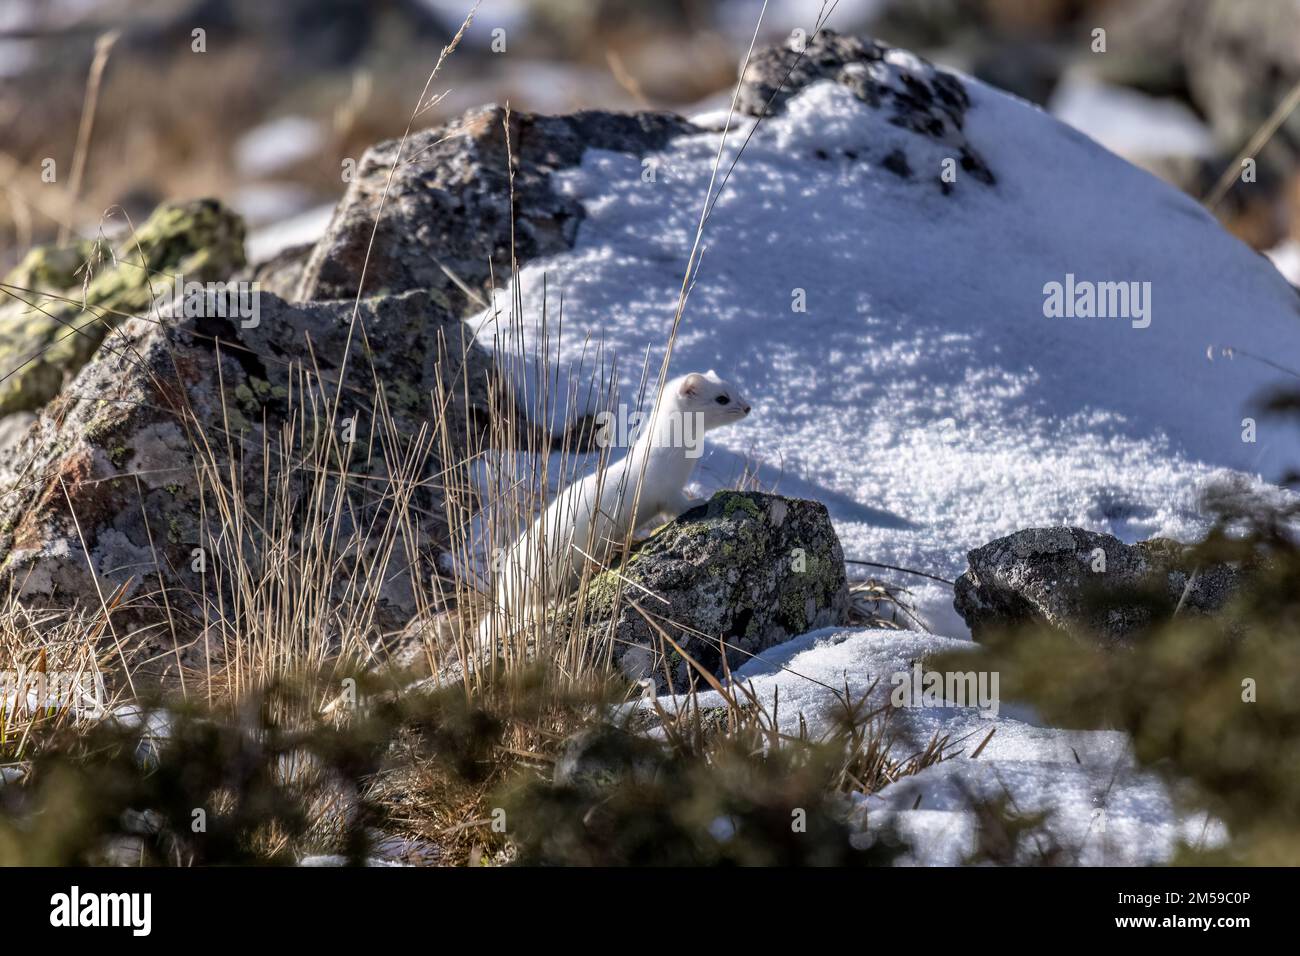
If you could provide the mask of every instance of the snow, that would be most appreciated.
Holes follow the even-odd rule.
[[[894,126],[843,87],[825,80],[794,97],[785,111],[760,124],[707,224],[703,261],[675,344],[671,374],[712,368],[741,387],[756,405],[746,423],[711,433],[712,449],[697,467],[698,494],[733,484],[749,461],[766,488],[827,503],[848,555],[953,576],[965,569],[965,551],[1021,528],[1062,523],[1113,533],[1128,541],[1159,535],[1189,539],[1205,527],[1196,500],[1205,483],[1240,471],[1248,482],[1274,478],[1300,458],[1300,445],[1283,422],[1259,418],[1257,443],[1242,441],[1243,423],[1263,387],[1288,379],[1243,352],[1278,359],[1300,354],[1300,298],[1271,264],[1222,230],[1195,202],[1038,109],[965,77],[972,100],[964,132],[998,179],[986,187],[960,171],[952,194],[943,195],[935,179],[952,148]],[[564,336],[553,352],[562,367],[574,366],[596,340],[619,358],[621,395],[631,404],[645,355],[658,369],[721,134],[707,131],[679,138],[644,163],[626,155],[589,149],[580,167],[557,175],[555,185],[586,208],[574,250],[528,264],[520,274],[523,317],[511,315],[509,283],[498,292],[499,316],[478,319],[485,337],[518,321],[529,349],[536,349],[545,277],[552,337],[562,295]],[[1150,283],[1150,326],[1128,318],[1046,318],[1045,285],[1073,276],[1081,281]],[[937,631],[964,636],[947,587],[917,580],[919,605]],[[880,164],[892,149],[903,150],[914,175],[906,182]],[[724,172],[752,125],[742,118],[725,145]],[[889,81],[920,65],[898,57],[877,67]],[[806,293],[806,312],[793,311],[799,289]]]
[[[246,245],[249,262],[255,264],[264,263],[291,246],[315,242],[323,236],[333,216],[334,205],[326,202],[291,216],[267,224],[250,232]]]
[[[975,850],[976,814],[971,802],[991,802],[1008,795],[1020,813],[1048,813],[1041,836],[1044,847],[1059,843],[1067,862],[1085,865],[1145,865],[1167,861],[1180,841],[1214,846],[1226,837],[1221,823],[1176,809],[1163,783],[1153,774],[1136,768],[1126,735],[1116,731],[1070,731],[1042,726],[1030,709],[1001,702],[995,718],[974,707],[897,708],[889,712],[894,754],[899,759],[923,749],[936,734],[950,738],[945,759],[870,796],[858,796],[852,817],[857,845],[865,845],[895,825],[911,846],[902,864],[955,865]],[[771,649],[735,671],[732,682],[749,688],[766,714],[776,713],[783,734],[798,735],[802,720],[814,740],[831,732],[842,707],[831,687],[858,703],[866,696],[871,709],[888,703],[899,675],[909,675],[916,661],[928,672],[927,660],[942,652],[964,650],[970,653],[969,671],[979,672],[979,647],[968,642],[911,631],[824,628]],[[721,695],[711,690],[697,697],[701,708],[724,706]],[[664,695],[657,703],[670,712],[686,703]]]
[[[325,133],[317,121],[301,116],[286,116],[266,122],[244,133],[235,144],[234,155],[237,169],[245,176],[256,177],[274,174],[317,155],[326,143]]]
[[[1300,285],[1300,241],[1288,238],[1266,253],[1277,269],[1294,285]]]
[[[910,846],[900,863],[904,865],[957,866],[976,851],[977,821],[972,802],[991,806],[1004,799],[1009,812],[1028,816],[1046,814],[1042,827],[1020,850],[1014,861],[1025,864],[1050,860],[1063,864],[1093,866],[1156,865],[1168,862],[1180,844],[1198,848],[1215,848],[1227,838],[1223,825],[1200,814],[1179,814],[1155,776],[1126,767],[1111,768],[981,759],[944,761],[858,801],[856,846],[866,846],[892,825]]]
[[[909,630],[831,628],[815,631],[769,649],[733,672],[733,682],[747,688],[769,715],[775,711],[781,732],[796,735],[804,725],[812,738],[830,733],[844,713],[840,698],[846,685],[855,704],[869,691],[876,706],[888,702],[898,674],[910,674],[913,666],[943,652],[962,651],[971,652],[970,670],[978,672],[978,644]],[[1068,731],[1042,727],[1030,708],[1003,704],[995,717],[981,714],[979,707],[897,708],[891,727],[899,735],[902,748],[927,743],[937,730],[955,742],[951,752],[974,750],[991,731],[995,731],[981,752],[981,759],[1030,760],[1056,764],[1074,763],[1081,759],[1107,765],[1130,760],[1126,736],[1115,731]],[[707,691],[696,696],[701,708],[725,706],[718,692]],[[667,695],[658,702],[669,711],[686,705],[684,698]]]
[[[1133,161],[1163,157],[1212,158],[1216,152],[1213,136],[1207,126],[1185,105],[1177,100],[1152,97],[1132,89],[1103,83],[1082,75],[1068,73],[1054,92],[1048,106],[1049,111],[1059,119],[1088,135],[1110,150]]]
[[[309,868],[329,868],[346,866],[348,862],[347,857],[336,854],[307,855],[299,861],[299,866]],[[384,868],[400,868],[408,865],[401,862],[390,860],[380,857],[368,857],[365,865],[369,867]]]
[[[367,857],[365,865],[369,867],[403,867],[436,865],[441,853],[437,846],[426,841],[389,834],[373,828],[367,831],[372,844],[372,853]],[[347,866],[348,861],[346,856],[339,854],[310,854],[300,859],[298,866],[323,868]]]
[[[229,204],[243,219],[250,229],[256,229],[283,221],[301,213],[312,205],[313,192],[309,188],[296,183],[256,182],[239,189],[229,197]]]

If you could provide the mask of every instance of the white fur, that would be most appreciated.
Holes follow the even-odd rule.
[[[667,382],[648,421],[625,458],[566,487],[504,557],[494,583],[494,603],[479,625],[479,646],[486,647],[494,632],[503,637],[505,629],[525,622],[569,595],[590,559],[603,567],[632,532],[656,519],[669,521],[698,503],[684,492],[703,447],[702,432],[746,418],[751,408],[738,390],[711,371],[685,375]]]

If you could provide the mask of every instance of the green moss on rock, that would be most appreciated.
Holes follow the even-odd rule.
[[[3,280],[6,285],[15,287],[13,291],[26,290],[33,292],[64,292],[81,283],[81,271],[94,252],[97,244],[92,241],[78,239],[64,246],[53,245],[36,247],[29,251],[22,261],[9,272]]]
[[[186,281],[223,281],[244,264],[244,226],[240,218],[213,200],[161,205],[135,233],[122,240],[110,254],[88,242],[32,250],[5,280],[9,283],[45,293],[33,302],[11,301],[0,309],[0,404],[0,415],[37,409],[57,394],[66,378],[87,363],[110,329],[130,315],[146,312],[157,297],[169,291],[175,275],[183,275]]]
[[[716,497],[722,501],[724,517],[731,518],[737,510],[742,510],[756,518],[760,518],[762,513],[759,507],[750,496],[737,492],[721,492]]]

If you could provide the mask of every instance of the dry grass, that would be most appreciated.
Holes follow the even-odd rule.
[[[102,673],[113,668],[111,642],[106,640],[106,623],[101,616],[82,612],[34,611],[24,607],[9,595],[0,606],[0,767],[13,766],[25,759],[33,745],[52,731],[92,721],[97,704],[109,708],[113,704],[102,684]],[[85,698],[97,691],[103,695],[99,701]]]

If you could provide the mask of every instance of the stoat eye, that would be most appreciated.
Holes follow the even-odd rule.
[[[730,403],[730,398],[725,395],[718,395],[715,400],[719,405],[726,405]]]

